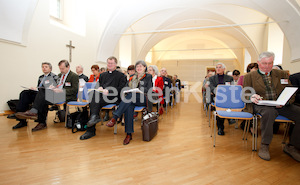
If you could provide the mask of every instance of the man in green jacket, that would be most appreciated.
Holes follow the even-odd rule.
[[[272,106],[258,105],[258,102],[263,99],[266,100],[276,100],[286,86],[292,86],[289,80],[288,72],[282,70],[272,69],[275,56],[273,52],[264,52],[259,55],[258,64],[259,68],[257,71],[253,71],[249,73],[244,76],[244,87],[250,87],[255,90],[255,94],[253,94],[249,97],[252,103],[248,103],[246,106],[246,111],[253,113],[258,113],[262,116],[261,121],[261,136],[262,138],[260,148],[258,154],[259,157],[265,160],[270,160],[269,146],[271,143],[273,135],[273,124],[277,116],[280,115],[284,116],[289,119],[294,121],[295,125],[291,135],[289,144],[285,145],[283,151],[289,155],[297,161],[300,162],[300,154],[298,150],[300,149],[300,107],[291,103],[295,100],[293,96],[286,105],[282,106]]]

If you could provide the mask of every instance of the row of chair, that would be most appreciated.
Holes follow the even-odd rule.
[[[252,151],[257,151],[258,123],[257,119],[262,117],[258,114],[253,114],[246,112],[241,112],[245,108],[245,104],[242,100],[242,86],[236,85],[218,85],[216,89],[216,93],[215,102],[209,103],[208,109],[209,115],[208,114],[209,123],[209,127],[211,126],[210,122],[211,116],[211,108],[215,106],[215,110],[213,113],[214,123],[211,128],[211,137],[214,132],[213,146],[216,147],[216,118],[217,116],[221,118],[229,119],[246,120],[246,122],[242,138],[243,140],[247,140],[247,134],[249,130],[250,124],[250,120],[253,120],[252,148]],[[288,135],[288,131],[290,126],[294,122],[283,116],[279,115],[275,121],[280,122],[286,123],[286,126],[284,134],[282,143],[285,143]],[[206,108],[206,106],[203,107]]]
[[[89,104],[89,91],[96,88],[96,82],[86,82],[84,86],[82,92],[81,94],[80,92],[80,96],[77,101],[71,101],[66,104],[65,125],[66,127],[67,121],[67,115],[69,114],[70,108],[71,107],[87,107]],[[117,108],[117,104],[109,104],[104,106],[103,106],[100,111],[100,115],[103,125],[103,116],[102,114],[104,110],[116,110]],[[143,111],[146,107],[147,106],[136,106],[134,110],[134,111],[138,113]],[[166,114],[167,112],[168,103],[171,102],[168,100],[173,100],[173,94],[170,94],[170,97],[166,98],[165,96],[164,98],[165,100],[167,105],[166,108]],[[115,134],[117,134],[117,124],[115,124],[114,133]],[[160,101],[159,103],[158,100],[153,104],[158,104],[158,111],[160,107]],[[171,108],[172,108],[175,101],[172,101],[171,104]],[[66,102],[62,102],[58,104],[56,105],[62,105]]]

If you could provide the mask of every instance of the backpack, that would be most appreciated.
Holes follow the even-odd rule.
[[[78,131],[85,131],[87,127],[88,117],[88,111],[86,110],[82,110],[84,111],[77,111],[72,113],[67,116],[67,128],[71,128],[72,129],[72,133],[74,133]]]
[[[16,108],[18,104],[19,100],[20,99],[12,99],[8,101],[7,102],[7,103],[9,107],[12,111],[16,112]]]

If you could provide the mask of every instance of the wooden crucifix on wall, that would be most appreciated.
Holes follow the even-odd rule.
[[[72,49],[73,49],[76,47],[72,45],[72,41],[70,40],[69,44],[68,44],[65,46],[69,48],[69,61],[71,64],[72,60]]]

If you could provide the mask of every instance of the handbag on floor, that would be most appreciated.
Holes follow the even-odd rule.
[[[146,108],[143,112],[142,119],[142,128],[143,140],[146,141],[150,141],[157,135],[158,125],[158,117],[159,117],[157,112],[148,112],[148,111]]]

